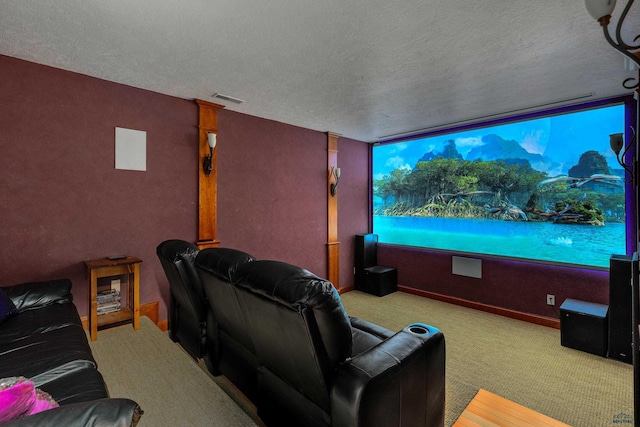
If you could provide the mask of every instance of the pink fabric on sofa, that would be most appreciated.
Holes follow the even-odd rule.
[[[8,421],[47,410],[58,406],[54,399],[47,393],[41,390],[36,389],[33,382],[23,377],[12,377],[8,378],[0,379],[0,423]]]

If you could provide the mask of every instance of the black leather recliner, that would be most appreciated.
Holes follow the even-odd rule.
[[[156,252],[168,280],[170,292],[169,315],[169,335],[174,342],[179,342],[184,349],[195,358],[202,358],[206,352],[206,327],[208,307],[199,277],[195,270],[194,262],[199,250],[194,244],[181,240],[174,239],[165,241],[158,245]]]
[[[239,387],[254,403],[262,420],[270,426],[442,426],[444,422],[444,404],[445,346],[444,337],[438,329],[424,324],[413,324],[396,333],[366,321],[347,316],[337,292],[331,283],[299,267],[276,261],[239,262],[216,249],[205,249],[198,254],[195,264],[208,298],[210,309],[218,324],[219,372],[233,380],[240,375],[242,382]]]
[[[203,250],[196,259],[196,263],[208,267],[199,269],[198,273],[208,286],[203,286],[208,301],[209,309],[207,328],[207,353],[206,364],[211,373],[215,375],[223,374],[227,377],[249,398],[254,397],[257,384],[257,361],[254,348],[249,334],[242,310],[235,295],[235,290],[230,282],[238,267],[243,264],[255,261],[252,256],[241,251],[227,248],[217,248],[210,250]]]

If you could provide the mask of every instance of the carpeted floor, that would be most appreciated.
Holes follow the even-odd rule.
[[[480,388],[484,389],[575,427],[611,426],[616,420],[633,416],[632,367],[627,364],[560,346],[560,331],[399,292],[381,298],[354,291],[341,296],[348,315],[364,318],[392,330],[399,330],[416,321],[439,327],[445,335],[447,350],[446,373],[446,426],[451,426]],[[198,364],[146,318],[141,318],[141,330],[135,333],[130,325],[99,331],[97,341],[90,344],[113,397],[128,397],[138,401],[145,411],[140,426],[252,426],[260,424],[251,405],[222,377],[212,378],[202,363]]]
[[[618,419],[633,416],[633,390],[631,365],[560,346],[561,331],[399,292],[381,298],[354,291],[341,296],[348,315],[365,318],[393,330],[398,330],[413,322],[422,322],[438,327],[444,334],[447,347],[446,370],[446,426],[451,425],[480,388],[484,389],[575,427],[611,426]]]
[[[135,400],[145,412],[138,426],[145,427],[182,426],[252,426],[256,425],[248,414],[205,373],[180,347],[174,343],[146,317],[141,317],[141,329],[135,332],[130,324],[100,331],[97,340],[90,343],[95,358],[108,386],[111,397],[126,397]]]

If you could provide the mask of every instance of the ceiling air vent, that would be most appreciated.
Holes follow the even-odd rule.
[[[231,102],[238,104],[242,104],[246,101],[230,96],[219,93],[215,93],[212,98],[215,98]]]

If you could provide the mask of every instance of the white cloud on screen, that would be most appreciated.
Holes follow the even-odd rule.
[[[406,161],[404,157],[396,156],[387,159],[385,166],[389,167],[392,169],[411,169],[411,167]]]
[[[547,147],[548,139],[547,133],[543,130],[537,130],[524,135],[521,145],[526,150],[530,153],[539,154],[543,155]]]
[[[465,158],[469,151],[474,148],[483,145],[482,138],[480,137],[465,137],[463,138],[458,138],[455,140],[456,148],[461,155]]]

